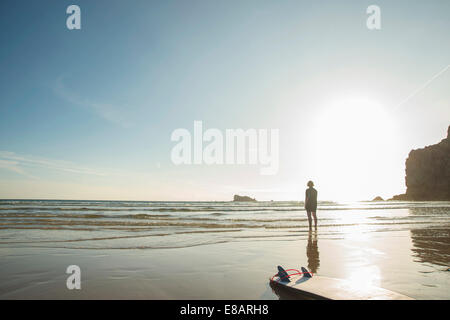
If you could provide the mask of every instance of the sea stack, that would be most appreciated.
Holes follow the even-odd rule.
[[[447,137],[437,144],[414,150],[411,151],[406,161],[406,175],[405,179],[407,190],[405,194],[394,196],[391,200],[433,201],[450,201],[450,125],[447,132]]]
[[[255,202],[256,200],[257,199],[251,198],[247,196],[234,195],[234,197],[233,201],[238,202]]]

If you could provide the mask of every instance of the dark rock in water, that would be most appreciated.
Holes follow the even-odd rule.
[[[252,198],[251,198],[247,196],[244,196],[234,195],[234,197],[233,201],[238,202],[254,202],[257,200]]]
[[[410,200],[407,196],[406,194],[401,194],[397,195],[395,195],[390,199],[387,200],[391,201],[389,200],[405,201]]]
[[[406,175],[405,180],[407,188],[406,194],[394,196],[391,200],[433,201],[446,200],[450,200],[450,125],[447,133],[447,137],[437,144],[411,151],[406,161]]]
[[[382,197],[378,196],[376,197],[371,201],[384,201],[384,199]]]

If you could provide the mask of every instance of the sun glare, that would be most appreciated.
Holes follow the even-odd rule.
[[[333,194],[335,200],[357,200],[366,199],[382,188],[383,176],[388,172],[383,170],[389,165],[388,158],[391,151],[391,143],[393,135],[393,125],[391,117],[382,106],[374,102],[362,99],[350,99],[333,103],[326,107],[318,119],[316,138],[317,173],[322,186],[326,180],[326,185],[330,187],[329,192]]]

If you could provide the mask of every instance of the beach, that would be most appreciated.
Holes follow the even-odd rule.
[[[172,202],[1,200],[0,208],[0,299],[280,299],[279,295],[269,286],[269,278],[276,273],[277,264],[291,269],[304,266],[317,275],[346,279],[364,285],[374,285],[404,294],[416,299],[450,299],[450,293],[450,202],[319,202],[318,212],[319,222],[317,230],[309,230],[302,202]],[[68,265],[78,265],[81,270],[81,290],[68,290],[66,285]]]

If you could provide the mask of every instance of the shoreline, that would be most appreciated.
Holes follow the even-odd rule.
[[[192,247],[154,250],[150,249],[129,249],[122,252],[112,249],[87,250],[83,249],[39,249],[39,254],[33,253],[33,248],[2,248],[0,299],[178,299],[279,299],[269,286],[269,279],[275,272],[278,264],[288,267],[313,266],[315,260],[318,275],[366,282],[387,289],[404,294],[416,299],[449,299],[448,285],[450,281],[450,273],[429,264],[414,265],[409,231],[391,231],[366,235],[359,235],[359,239],[342,237],[336,239],[321,236],[319,228],[315,247],[308,243],[308,239],[260,240],[253,239]],[[81,290],[68,290],[65,286],[67,265],[79,264],[82,276]]]

